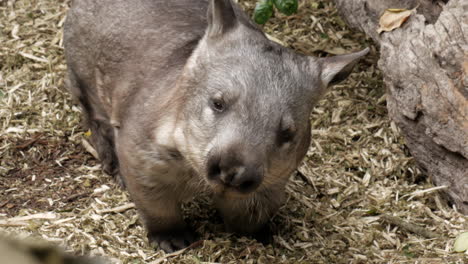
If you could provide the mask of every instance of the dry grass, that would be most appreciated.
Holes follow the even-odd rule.
[[[357,68],[348,81],[333,88],[312,113],[313,140],[306,160],[288,185],[288,200],[271,222],[277,234],[272,245],[264,246],[255,241],[223,232],[221,221],[205,196],[183,207],[187,218],[204,241],[197,247],[168,258],[169,263],[462,263],[468,263],[466,254],[451,253],[454,236],[468,229],[467,218],[448,206],[428,180],[419,171],[406,149],[398,128],[387,118],[385,92],[379,71],[376,67],[377,55],[374,47],[373,52]],[[149,247],[135,210],[130,207],[114,212],[107,210],[130,203],[128,194],[117,187],[108,176],[102,174],[99,163],[82,147],[83,130],[80,125],[80,112],[73,104],[68,93],[62,89],[65,66],[63,56],[61,29],[69,1],[37,0],[0,0],[0,231],[12,235],[33,235],[55,242],[76,253],[108,256],[125,263],[144,263],[165,259],[164,254]],[[323,56],[326,52],[337,54],[371,45],[362,34],[351,31],[345,25],[330,2],[325,0],[303,0],[296,16],[272,18],[263,30],[279,41],[303,53]],[[251,11],[255,0],[242,0],[243,7]]]

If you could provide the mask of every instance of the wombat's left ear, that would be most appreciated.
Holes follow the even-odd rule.
[[[208,27],[207,32],[208,36],[213,37],[221,36],[223,34],[236,26],[237,20],[233,5],[230,0],[210,0],[210,4],[209,4],[207,16],[208,22]]]
[[[367,48],[358,52],[330,57],[322,58],[318,60],[321,70],[321,75],[320,75],[322,82],[325,86],[333,85],[342,81],[350,74],[354,66],[361,57],[365,55],[369,52],[369,48]]]

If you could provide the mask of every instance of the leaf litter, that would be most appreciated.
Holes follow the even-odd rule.
[[[466,263],[466,253],[455,253],[453,247],[455,236],[468,231],[467,218],[446,202],[439,192],[419,169],[404,145],[404,141],[398,129],[388,116],[381,73],[377,67],[378,53],[374,45],[361,33],[349,30],[330,1],[301,0],[297,14],[287,16],[277,13],[262,27],[271,38],[303,54],[318,56],[355,51],[371,45],[373,52],[361,61],[347,81],[333,87],[324,99],[319,102],[311,115],[312,141],[306,158],[287,186],[288,200],[269,224],[275,232],[274,242],[266,247],[254,240],[224,232],[221,219],[206,196],[182,206],[186,219],[199,235],[201,241],[193,248],[170,257],[148,245],[143,228],[127,192],[119,188],[109,176],[103,174],[99,163],[82,145],[86,132],[81,125],[80,112],[63,87],[65,71],[62,43],[62,26],[70,1],[58,0],[5,0],[0,2],[0,173],[0,233],[15,236],[36,236],[56,244],[75,254],[107,256],[117,263],[401,263]],[[239,0],[240,4],[251,14],[255,6],[254,0]]]

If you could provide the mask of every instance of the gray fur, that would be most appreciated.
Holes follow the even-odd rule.
[[[93,135],[93,142],[107,172],[122,178],[132,197],[148,230],[148,238],[167,252],[185,247],[194,240],[194,236],[182,219],[179,204],[202,191],[211,193],[228,229],[245,234],[255,234],[264,229],[265,224],[283,202],[285,185],[289,177],[304,157],[310,142],[310,127],[309,116],[313,106],[325,92],[326,86],[347,76],[356,60],[368,51],[328,59],[317,59],[297,54],[268,40],[237,6],[226,0],[213,0],[209,9],[207,0],[75,0],[66,20],[64,36],[70,90],[80,103]],[[222,102],[222,113],[215,110],[213,102]]]

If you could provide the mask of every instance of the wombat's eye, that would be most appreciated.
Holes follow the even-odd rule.
[[[221,100],[217,99],[213,99],[212,101],[211,99],[211,105],[212,109],[218,112],[223,112],[225,109],[225,103]]]
[[[295,135],[295,131],[292,129],[283,129],[285,130],[281,130],[278,135],[278,141],[279,145],[282,145],[290,142],[293,141]]]

